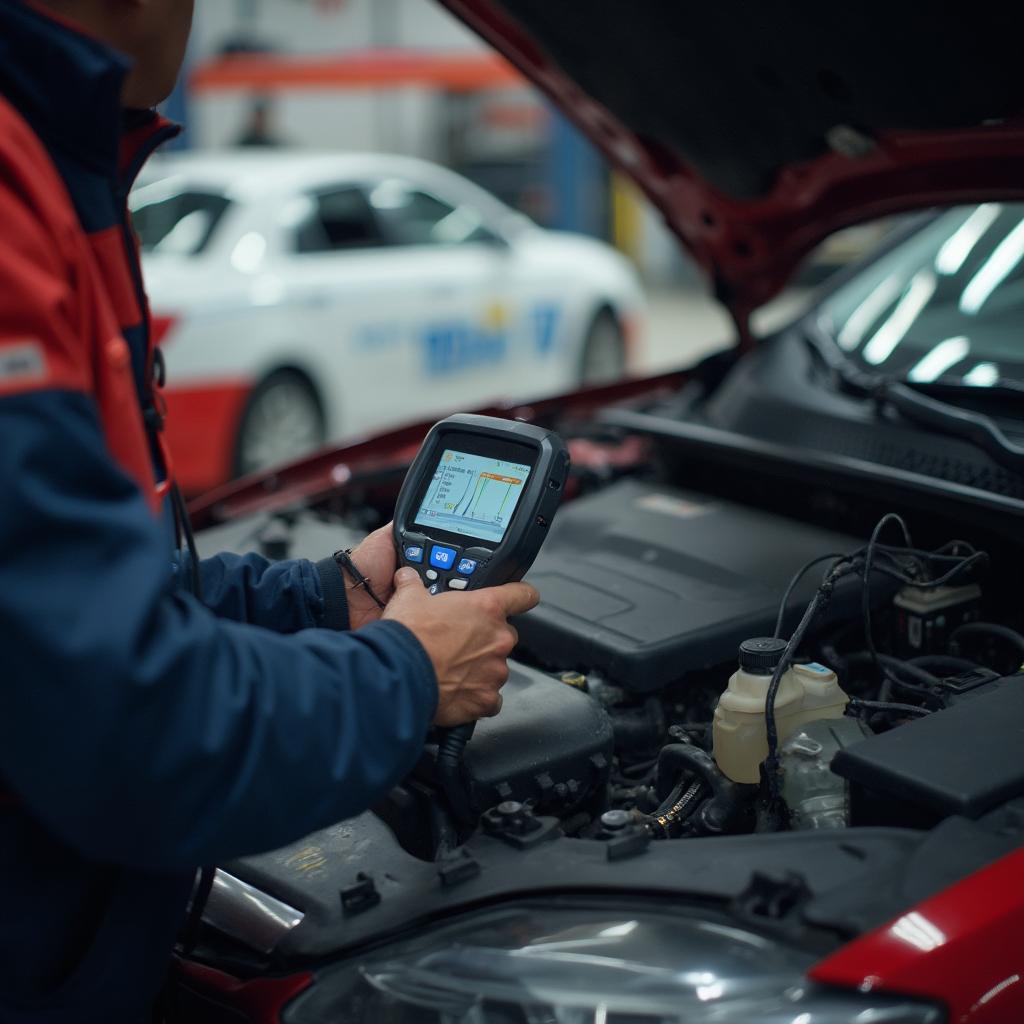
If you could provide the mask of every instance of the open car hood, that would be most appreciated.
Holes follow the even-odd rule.
[[[1019,4],[1002,6],[994,0],[944,6],[878,2],[838,5],[796,0],[720,0],[713,4],[641,0],[440,0],[533,80],[620,168],[640,185],[711,278],[719,298],[729,306],[745,336],[748,313],[781,290],[802,258],[826,236],[855,222],[926,206],[1024,196],[1024,78],[1018,70],[1024,14]]]

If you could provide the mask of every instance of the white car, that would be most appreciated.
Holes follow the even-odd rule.
[[[297,455],[332,440],[502,398],[534,397],[616,378],[632,368],[643,311],[643,295],[631,265],[609,246],[591,239],[541,229],[465,179],[431,163],[397,156],[260,152],[195,153],[161,159],[133,192],[130,203],[140,241],[154,324],[167,365],[168,436],[182,485],[190,494]]]

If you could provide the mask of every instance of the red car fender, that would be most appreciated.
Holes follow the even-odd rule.
[[[209,1000],[232,1010],[244,1013],[251,1024],[280,1024],[282,1009],[312,983],[313,975],[308,972],[276,978],[259,978],[243,981],[213,968],[193,962],[178,961],[176,984],[201,994]]]
[[[882,991],[943,1001],[951,1024],[1001,1024],[1024,1020],[1024,849],[1017,850],[933,896],[886,925],[855,940],[815,966],[809,974],[815,982],[865,991]]]

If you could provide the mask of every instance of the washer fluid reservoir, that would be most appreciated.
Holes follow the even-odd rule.
[[[774,638],[757,638],[744,641],[739,650],[739,670],[733,674],[715,710],[713,725],[713,753],[718,766],[726,776],[735,782],[753,784],[760,781],[760,766],[767,757],[765,702],[772,675],[786,649],[786,641]],[[775,703],[775,719],[780,745],[802,726],[811,721],[842,716],[849,699],[839,686],[836,674],[824,666],[813,664],[791,666],[782,677]]]

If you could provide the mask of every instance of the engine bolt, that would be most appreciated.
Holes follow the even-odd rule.
[[[588,688],[587,677],[582,673],[574,671],[567,671],[562,673],[559,678],[562,683],[577,689],[587,692]]]
[[[620,831],[630,824],[631,818],[629,812],[621,809],[617,809],[604,812],[601,817],[601,823],[604,829],[608,831]]]

